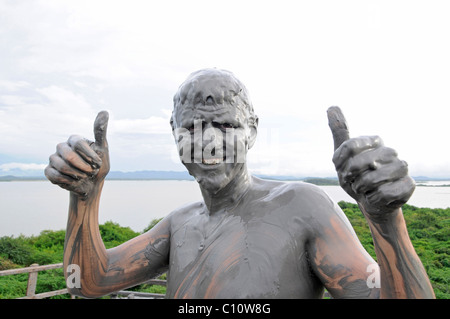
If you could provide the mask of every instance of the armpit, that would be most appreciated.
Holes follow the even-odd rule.
[[[168,250],[169,240],[168,238],[158,238],[152,243],[148,244],[146,248],[145,247],[144,255],[149,262],[153,260],[155,258],[163,258],[167,257]]]

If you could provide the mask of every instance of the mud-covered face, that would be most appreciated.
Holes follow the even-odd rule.
[[[195,177],[202,187],[212,194],[216,193],[228,184],[238,173],[245,166],[247,151],[253,144],[256,137],[256,126],[248,123],[249,114],[246,109],[227,104],[215,105],[189,105],[178,108],[174,117],[179,120],[174,125],[174,135],[181,160],[191,175]]]

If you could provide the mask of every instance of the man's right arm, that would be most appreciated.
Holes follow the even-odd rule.
[[[170,218],[167,218],[149,231],[117,247],[107,250],[104,245],[99,231],[98,214],[100,197],[105,178],[110,168],[108,146],[106,135],[108,116],[108,112],[99,112],[94,125],[95,142],[91,142],[78,136],[71,136],[67,142],[58,144],[56,153],[50,157],[50,162],[45,171],[47,178],[53,183],[70,191],[69,217],[66,232],[64,255],[64,269],[68,269],[69,265],[79,266],[80,274],[79,284],[72,288],[68,287],[71,294],[87,297],[97,297],[135,285],[156,276],[165,271],[168,263],[169,248]]]
[[[72,192],[64,253],[64,269],[73,264],[78,265],[80,270],[80,286],[69,289],[70,294],[91,298],[98,297],[136,285],[162,274],[167,270],[170,242],[170,217],[166,218],[147,232],[111,249],[105,249],[98,227],[98,200],[93,198],[93,202],[78,199]]]

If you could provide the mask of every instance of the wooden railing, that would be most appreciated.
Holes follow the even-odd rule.
[[[27,287],[26,296],[19,298],[20,299],[39,299],[46,298],[58,295],[66,294],[68,293],[67,289],[64,289],[53,291],[37,294],[35,294],[37,281],[38,277],[38,272],[48,270],[62,268],[63,266],[62,262],[57,264],[39,266],[38,264],[33,264],[29,267],[24,268],[12,269],[0,271],[0,276],[15,275],[15,274],[28,273],[28,280]]]
[[[115,292],[111,294],[110,295],[112,299],[120,299],[121,297],[122,296],[128,299],[161,299],[165,298],[165,294],[153,293],[135,291],[121,290],[122,291]],[[152,279],[150,280],[145,282],[142,284],[157,285],[164,286],[168,285],[166,280],[156,279]]]
[[[67,289],[63,289],[36,294],[36,286],[38,278],[38,273],[41,271],[63,268],[63,263],[56,263],[58,264],[44,265],[32,264],[31,266],[24,268],[11,269],[0,271],[0,276],[15,275],[17,274],[28,273],[28,278],[26,296],[17,299],[41,299],[59,295],[67,294],[69,293]],[[136,298],[157,299],[164,298],[164,294],[149,293],[143,292],[123,290],[110,294],[111,298],[118,299],[122,297],[130,299]],[[146,284],[166,286],[166,280],[153,279],[144,283]],[[70,297],[74,300],[74,295]]]
[[[40,266],[37,264],[33,264],[29,267],[24,268],[12,269],[0,271],[0,276],[15,275],[15,274],[28,273],[28,278],[26,296],[17,299],[40,299],[47,298],[58,295],[68,294],[68,290],[64,289],[35,294],[38,276],[38,272],[47,270],[63,268],[63,263],[57,263],[59,264],[44,265]],[[132,299],[161,299],[166,296],[163,294],[142,292],[136,291],[121,290],[110,294],[112,299],[119,299],[123,298]],[[145,284],[166,286],[167,282],[166,280],[157,279],[154,279],[144,282]],[[324,297],[332,298],[326,290]],[[70,297],[73,299],[76,297],[72,296]]]

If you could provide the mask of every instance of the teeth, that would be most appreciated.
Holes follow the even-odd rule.
[[[211,158],[207,159],[203,158],[202,163],[208,165],[213,165],[217,164],[222,163],[223,159],[224,158]]]

